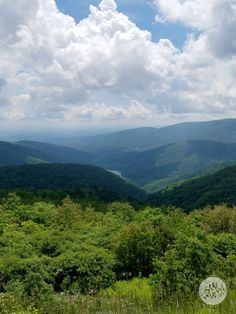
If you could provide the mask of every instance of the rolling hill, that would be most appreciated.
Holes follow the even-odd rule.
[[[123,176],[129,178],[150,191],[156,191],[164,188],[168,185],[197,175],[198,176],[210,172],[216,171],[229,165],[236,162],[236,144],[232,143],[222,143],[214,141],[190,141],[167,145],[153,150],[142,152],[109,152],[100,155],[100,159],[96,159],[96,163],[107,169],[116,169],[120,171]]]
[[[101,152],[115,150],[129,152],[144,151],[153,149],[170,144],[188,141],[191,140],[210,140],[223,142],[236,143],[236,119],[226,119],[224,120],[202,122],[197,122],[183,123],[160,128],[140,128],[116,132],[113,133],[86,137],[71,141],[69,145],[81,149],[82,151],[95,152]]]
[[[37,165],[28,165],[8,167],[0,167],[0,190],[14,191],[23,189],[38,190],[60,190],[78,192],[83,189],[97,193],[109,196],[112,195],[114,199],[143,200],[146,196],[143,191],[132,185],[127,183],[118,176],[102,169],[102,168],[85,165],[63,164],[39,164]]]
[[[187,181],[184,183],[171,189],[167,189],[158,193],[150,195],[149,199],[150,203],[156,206],[165,205],[171,205],[182,208],[187,211],[202,208],[208,205],[219,205],[225,203],[231,205],[236,205],[236,165],[221,170],[213,174],[208,175],[198,178]]]
[[[39,152],[34,149],[30,148],[26,148],[19,145],[14,144],[5,142],[0,142],[0,164],[1,166],[12,165],[33,164],[35,163],[46,162],[44,159],[45,156],[44,156]]]
[[[0,166],[15,165],[31,164],[44,163],[84,163],[88,164],[91,158],[91,154],[82,152],[74,149],[56,145],[44,143],[34,142],[24,142],[14,143],[0,142]]]
[[[68,147],[57,145],[49,143],[45,143],[32,141],[21,141],[16,143],[22,147],[24,147],[30,149],[32,149],[37,152],[40,153],[44,160],[51,163],[84,163],[88,164],[94,158],[92,154],[81,151],[82,150],[75,149]]]
[[[197,140],[165,145],[158,148],[142,152],[129,152],[109,150],[93,153],[87,153],[76,149],[45,143],[29,141],[23,141],[13,144],[12,143],[0,142],[0,165],[4,166],[45,163],[59,163],[88,164],[105,168],[106,170],[119,171],[123,177],[151,192],[155,192],[165,188],[174,183],[193,177],[216,171],[232,164],[236,161],[236,143],[223,143],[212,141]]]

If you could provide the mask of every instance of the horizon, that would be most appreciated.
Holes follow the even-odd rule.
[[[63,129],[54,128],[43,129],[39,128],[41,127],[29,129],[26,125],[24,129],[2,129],[2,126],[0,126],[0,130],[1,134],[0,138],[0,142],[12,142],[12,143],[20,141],[30,141],[59,144],[58,141],[62,140],[66,141],[71,139],[91,137],[99,135],[103,135],[123,132],[132,130],[145,129],[161,129],[184,124],[198,124],[211,122],[224,121],[231,121],[236,120],[236,118],[227,118],[225,119],[204,120],[194,121],[188,121],[173,123],[167,125],[161,126],[132,126],[128,127],[114,126],[110,127],[102,126],[95,127],[91,129],[90,127],[78,128],[67,128]]]

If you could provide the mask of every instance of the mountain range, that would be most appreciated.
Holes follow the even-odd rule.
[[[123,178],[145,189],[150,192],[155,192],[174,185],[178,182],[183,182],[188,179],[212,173],[236,163],[236,119],[222,120],[205,122],[183,123],[158,129],[156,128],[144,128],[134,129],[107,134],[80,138],[72,145],[70,141],[63,146],[50,143],[44,143],[32,141],[21,141],[16,143],[0,142],[0,166],[6,166],[45,163],[53,164],[56,163],[69,164],[84,164],[102,167],[107,170],[120,174]]]
[[[170,144],[194,140],[210,140],[222,142],[236,143],[236,119],[223,119],[225,120],[220,120],[201,122],[194,122],[182,123],[160,128],[140,128],[105,134],[80,138],[77,140],[70,141],[70,146],[80,149],[84,151],[92,152],[116,150],[130,152],[146,151]],[[66,145],[66,141],[62,144]]]

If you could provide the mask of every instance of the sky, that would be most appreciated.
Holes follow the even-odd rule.
[[[235,86],[236,72],[236,0],[56,0],[18,0],[10,1],[0,0],[0,119],[2,127],[13,128],[19,127],[30,128],[34,126],[42,129],[80,127],[116,127],[160,126],[187,121],[198,121],[236,117],[236,90]]]

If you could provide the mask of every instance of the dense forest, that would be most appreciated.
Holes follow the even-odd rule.
[[[202,208],[208,205],[214,206],[215,205],[219,205],[223,203],[227,204],[231,206],[236,205],[236,166],[232,166],[221,170],[215,173],[187,181],[181,184],[154,194],[149,196],[150,203],[157,206],[164,205],[173,205],[182,208],[187,211],[190,211],[197,208]]]
[[[145,192],[138,188],[126,182],[118,176],[101,168],[87,165],[65,164],[38,164],[34,165],[28,165],[5,167],[0,167],[0,195],[4,194],[8,191],[20,190],[22,195],[39,195],[54,199],[55,195],[62,195],[66,196],[66,193],[74,197],[91,196],[106,200],[122,200],[141,201],[146,198]]]
[[[214,313],[234,313],[236,288],[236,209],[223,206],[198,210],[187,215],[182,210],[169,207],[147,207],[137,208],[126,202],[105,202],[102,208],[72,201],[68,196],[59,205],[52,202],[36,202],[32,204],[25,204],[14,192],[1,200],[0,211],[0,313],[9,313],[142,313],[213,313],[198,297],[198,288],[202,280],[212,275],[220,277],[226,282],[229,292],[227,300],[222,304],[214,308]]]
[[[202,314],[213,313],[234,313],[236,306],[236,200],[236,166],[226,168],[216,173],[182,183],[158,193],[148,195],[140,189],[128,183],[117,175],[94,166],[67,164],[38,164],[20,166],[0,167],[0,313],[19,314],[38,313],[42,314],[119,313],[123,314],[172,313]],[[198,290],[202,280],[212,276],[220,277],[227,284],[228,294],[225,302],[210,309],[199,297]]]

